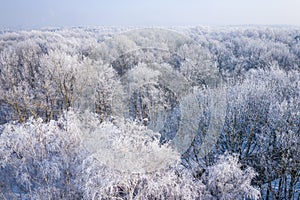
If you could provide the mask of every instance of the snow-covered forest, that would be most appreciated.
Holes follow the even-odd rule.
[[[300,199],[300,29],[292,27],[220,27],[120,28],[110,27],[45,29],[28,31],[0,31],[0,199],[198,199]]]

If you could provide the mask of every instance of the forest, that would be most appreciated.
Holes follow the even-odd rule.
[[[102,199],[140,200],[145,199],[218,199],[222,200],[241,199],[300,199],[300,28],[284,26],[246,26],[204,27],[90,27],[52,28],[33,30],[0,31],[0,199]]]

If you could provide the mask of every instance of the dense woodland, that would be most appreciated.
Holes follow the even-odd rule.
[[[25,31],[0,31],[0,199],[7,199],[296,199],[300,199],[300,29],[293,27],[223,27],[125,28],[104,27],[86,28],[82,27]]]

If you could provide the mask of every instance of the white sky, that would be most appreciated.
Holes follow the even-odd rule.
[[[300,0],[202,0],[9,0],[8,0],[0,0],[0,29],[13,28],[24,28],[28,29],[33,28],[75,26],[128,26],[175,25],[243,25],[248,24],[271,25],[295,25],[300,26]]]

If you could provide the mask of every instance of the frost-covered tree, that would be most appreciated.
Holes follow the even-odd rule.
[[[295,71],[288,73],[275,68],[269,71],[261,70],[250,71],[247,75],[245,80],[228,87],[228,106],[224,129],[219,140],[217,147],[217,151],[221,154],[225,152],[235,153],[239,154],[240,161],[244,164],[252,166],[258,174],[254,181],[261,189],[264,198],[281,198],[292,199],[294,194],[296,194],[296,188],[299,183],[298,176],[299,158],[299,125],[299,72]]]
[[[36,120],[32,118],[22,124],[6,124],[0,136],[0,153],[1,167],[0,172],[1,192],[4,199],[78,199],[81,195],[79,188],[79,180],[82,162],[85,157],[85,152],[81,147],[81,132],[74,120],[72,120],[72,113],[65,113],[65,117],[60,118],[58,121],[51,121],[47,124],[40,118]]]
[[[248,199],[246,198],[255,199],[260,199],[260,193],[259,189],[255,188],[256,187],[251,186],[251,180],[257,175],[253,169],[247,168],[243,170],[241,169],[242,165],[238,161],[238,156],[230,156],[221,156],[215,165],[208,168],[207,187],[210,192],[214,198],[223,200],[228,199]]]

